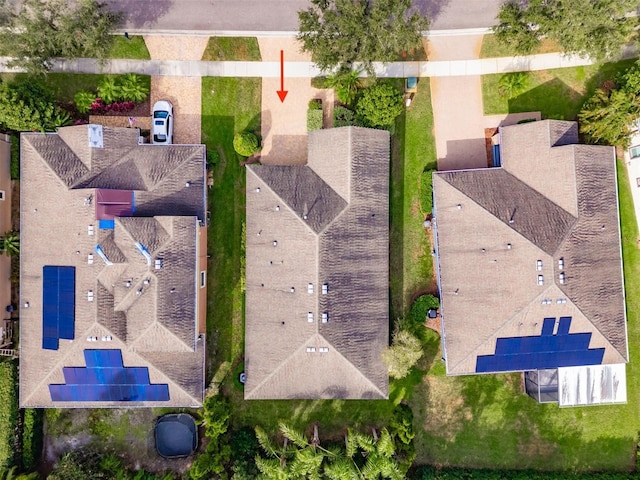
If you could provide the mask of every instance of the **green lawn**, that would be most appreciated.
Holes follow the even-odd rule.
[[[485,114],[496,114],[535,111],[541,111],[543,118],[575,119],[585,99],[593,93],[606,80],[614,78],[617,73],[626,69],[633,64],[635,60],[623,61],[598,65],[531,72],[527,91],[515,98],[510,100],[498,94],[498,84],[501,74],[487,75],[482,77],[483,98]]]
[[[519,374],[454,377],[443,377],[441,363],[436,361],[430,373],[416,389],[410,401],[419,431],[415,440],[419,464],[456,465],[471,467],[559,470],[630,470],[635,464],[635,449],[637,434],[640,429],[639,394],[640,372],[636,363],[630,363],[627,368],[628,403],[624,405],[561,409],[555,404],[540,405],[523,394]],[[638,234],[630,191],[624,166],[619,161],[618,170],[620,195],[623,251],[631,359],[637,359],[640,352],[640,346],[636,339],[640,337],[640,254],[636,242]]]
[[[208,44],[203,54],[202,61],[261,61],[261,55],[256,37],[210,37]]]
[[[139,59],[143,60],[150,59],[150,55],[145,43],[143,36],[130,36],[128,39],[121,35],[118,35],[113,37],[113,45],[107,57],[114,59]]]
[[[252,78],[202,78],[202,141],[206,144],[208,151],[217,151],[221,159],[214,168],[214,185],[209,191],[208,199],[211,218],[208,239],[209,266],[207,324],[209,361],[207,370],[211,376],[222,363],[240,361],[243,347],[244,309],[244,296],[241,269],[243,255],[241,238],[245,215],[245,173],[232,144],[234,134],[244,130],[256,131],[259,135],[261,103],[261,80]]]
[[[487,34],[483,36],[480,54],[480,58],[510,57],[519,55],[515,50],[512,45],[506,45],[499,43],[494,34]],[[531,54],[540,54],[560,51],[560,49],[556,43],[547,39],[543,39],[537,48]]]
[[[391,218],[391,234],[390,271],[392,304],[391,309],[392,319],[402,316],[406,313],[414,296],[421,292],[435,290],[430,240],[423,227],[424,215],[430,212],[422,212],[420,205],[420,178],[425,169],[435,168],[437,163],[433,133],[433,118],[430,93],[429,78],[420,78],[418,91],[411,106],[397,122],[396,132],[392,141],[392,168],[390,214]]]

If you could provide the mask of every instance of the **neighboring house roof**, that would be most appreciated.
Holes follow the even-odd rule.
[[[309,133],[309,164],[302,166],[248,166],[247,177],[246,273],[245,399],[326,398],[386,398],[388,394],[388,372],[381,358],[382,351],[388,345],[389,231],[389,134],[385,131],[348,127]]]
[[[621,363],[628,361],[615,160],[615,150],[610,147],[578,145],[577,123],[549,120],[501,128],[501,168],[496,168],[435,173],[433,177],[434,207],[443,325],[443,344],[448,374],[528,370],[580,365]]]
[[[203,145],[139,146],[137,129],[85,126],[63,127],[55,134],[24,133],[21,137],[21,305],[20,405],[24,407],[46,407],[163,406],[196,406],[202,404],[204,376],[204,341],[198,336],[197,301],[200,290],[197,284],[199,249],[199,234],[206,211],[206,189],[204,180],[205,150]]]

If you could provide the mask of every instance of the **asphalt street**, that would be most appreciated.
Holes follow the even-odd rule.
[[[298,25],[297,11],[309,7],[309,0],[106,0],[107,4],[125,14],[124,30],[147,32],[188,32],[208,34],[235,32],[247,33],[256,32],[296,32]],[[431,30],[441,30],[479,28],[492,26],[502,0],[414,0],[414,6],[432,19]]]

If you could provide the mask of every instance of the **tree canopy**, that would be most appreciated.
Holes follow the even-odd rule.
[[[406,330],[399,330],[394,333],[393,338],[392,345],[384,350],[382,354],[382,358],[388,368],[389,374],[392,378],[400,379],[408,375],[412,367],[416,364],[423,354],[422,346],[420,340],[410,332]]]
[[[79,0],[75,3],[64,0],[24,0],[18,7],[5,0],[0,0],[0,26],[5,27],[0,30],[0,43],[5,54],[13,57],[8,66],[24,68],[31,73],[43,73],[51,69],[51,60],[56,57],[72,58],[87,57],[102,59],[106,58],[113,42],[112,32],[120,20],[121,15],[107,10],[104,4],[94,0]]]
[[[13,131],[51,131],[68,123],[70,119],[69,115],[55,104],[53,100],[53,94],[41,84],[32,79],[24,81],[0,82],[0,128]]]
[[[356,106],[356,112],[359,119],[364,126],[376,128],[390,128],[393,124],[395,120],[402,112],[404,108],[402,93],[392,85],[388,83],[377,83],[363,91],[358,100]]]
[[[377,0],[373,1],[355,0],[311,0],[311,8],[299,12],[299,33],[297,37],[302,43],[304,51],[311,53],[313,61],[325,72],[338,67],[350,70],[353,62],[362,62],[364,67],[369,73],[373,73],[372,61],[389,62],[395,60],[401,52],[408,51],[421,47],[421,32],[427,30],[429,25],[428,19],[412,8],[412,0]]]
[[[532,0],[526,2],[512,0],[501,7],[498,17],[499,24],[493,28],[499,42],[513,45],[519,53],[528,54],[539,44],[541,38],[546,37],[556,42],[565,53],[585,55],[600,60],[618,56],[622,47],[636,36],[634,29],[638,24],[638,18],[629,14],[638,8],[638,0]]]

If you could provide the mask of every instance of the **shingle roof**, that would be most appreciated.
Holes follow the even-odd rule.
[[[614,150],[608,147],[577,145],[577,127],[575,122],[547,121],[501,128],[502,167],[497,168],[438,173],[434,175],[434,207],[444,335],[443,342],[449,374],[475,373],[477,356],[494,355],[497,338],[539,336],[543,318],[572,317],[571,332],[591,332],[591,348],[605,348],[603,363],[627,362],[628,358]]]
[[[85,349],[121,349],[125,366],[148,367],[153,384],[169,384],[169,402],[126,402],[126,406],[147,405],[197,406],[202,403],[204,376],[204,342],[198,338],[197,317],[198,232],[205,217],[204,147],[195,145],[150,146],[138,145],[136,129],[103,127],[104,148],[89,148],[87,125],[61,128],[58,134],[23,134],[21,138],[21,303],[29,302],[29,308],[21,311],[21,359],[20,406],[46,407],[51,406],[85,407],[122,406],[122,402],[53,402],[47,385],[66,383],[61,373],[63,366],[83,367]],[[59,350],[42,349],[43,328],[42,275],[44,265],[75,266],[75,340],[60,340]],[[112,228],[100,228],[96,211],[97,189],[132,190],[132,217],[114,217]],[[87,342],[88,337],[98,337],[98,342]],[[111,337],[110,341],[101,341],[102,336]],[[98,245],[105,260],[95,250]]]
[[[388,375],[380,353],[388,344],[388,265],[389,135],[383,131],[349,127],[312,132],[309,137],[309,161],[307,166],[251,166],[247,168],[247,269],[245,360],[246,373],[245,398],[386,398],[388,394]],[[337,171],[349,174],[346,181],[331,175]],[[331,177],[328,183],[323,175]]]

